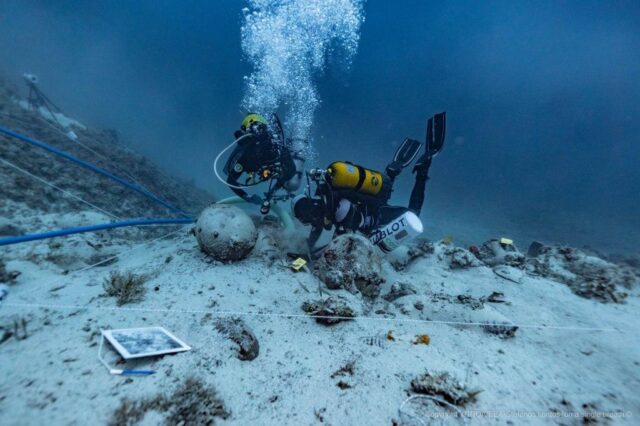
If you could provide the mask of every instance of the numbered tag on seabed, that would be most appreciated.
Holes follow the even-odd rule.
[[[291,268],[295,270],[295,271],[299,271],[306,265],[307,261],[300,257],[296,259],[291,263]]]

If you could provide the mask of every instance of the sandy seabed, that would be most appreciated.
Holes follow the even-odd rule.
[[[0,323],[4,336],[0,348],[0,422],[4,425],[57,424],[156,424],[176,420],[167,413],[199,410],[198,403],[178,407],[148,400],[162,396],[175,399],[190,377],[214,393],[225,410],[208,412],[218,424],[404,424],[463,423],[456,415],[460,409],[468,422],[483,424],[582,424],[586,419],[606,424],[636,424],[640,411],[640,386],[639,303],[637,287],[624,290],[629,294],[623,303],[603,303],[576,295],[568,285],[506,265],[499,271],[480,262],[456,263],[443,243],[399,266],[388,259],[383,262],[384,282],[379,296],[372,300],[342,289],[329,291],[312,272],[294,272],[285,265],[284,237],[270,226],[259,228],[258,244],[247,259],[226,265],[202,255],[188,227],[167,229],[168,237],[132,242],[105,234],[74,236],[63,241],[23,244],[2,252],[6,269],[21,271],[0,307]],[[127,363],[126,368],[151,368],[157,373],[147,377],[111,376],[97,358],[101,329],[164,326],[194,349],[188,352]],[[451,410],[419,396],[411,382],[426,373],[446,372],[461,388],[475,391],[475,400]],[[141,300],[119,306],[114,298],[104,296],[103,284],[112,271],[130,271],[147,277]],[[304,302],[329,298],[338,298],[350,307],[357,318],[328,326],[307,317],[301,307]],[[259,342],[259,353],[253,360],[239,359],[239,344],[220,328],[220,321],[235,317]],[[104,265],[86,269],[87,260],[97,253],[120,256]],[[517,326],[516,334],[494,333],[484,323]],[[115,352],[109,348],[104,356],[117,368],[124,368]],[[420,335],[428,335],[428,344],[415,344]]]

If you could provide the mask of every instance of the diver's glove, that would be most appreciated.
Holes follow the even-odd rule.
[[[246,201],[249,203],[258,205],[262,205],[263,201],[261,197],[258,195],[254,194],[245,198],[245,202]]]

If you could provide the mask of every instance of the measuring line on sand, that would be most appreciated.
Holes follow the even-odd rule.
[[[48,309],[116,311],[168,313],[183,314],[210,314],[217,317],[242,316],[250,316],[272,318],[281,318],[299,320],[315,319],[354,320],[366,322],[409,323],[444,325],[477,326],[513,326],[525,329],[538,329],[592,332],[597,331],[614,332],[624,332],[626,331],[614,328],[592,327],[564,326],[529,324],[518,324],[511,321],[503,323],[450,321],[403,318],[370,317],[362,316],[353,317],[313,315],[289,313],[273,313],[238,311],[219,311],[191,309],[145,308],[121,307],[105,307],[81,305],[50,304],[32,303],[12,303],[4,302],[1,307]],[[179,229],[162,236],[139,244],[125,251],[94,264],[84,267],[72,272],[72,274],[80,273],[115,259],[123,255],[134,251],[147,244],[159,241],[183,230]],[[38,287],[18,295],[21,299],[42,287]],[[50,287],[63,282],[66,278],[62,278],[53,282]]]
[[[514,326],[525,329],[544,329],[578,331],[591,331],[624,332],[624,330],[610,328],[544,325],[507,323],[472,322],[429,320],[422,319],[371,317],[361,316],[351,317],[314,315],[287,313],[271,313],[240,311],[220,311],[188,309],[146,308],[120,307],[105,307],[81,305],[48,304],[30,303],[3,303],[3,307],[49,309],[118,311],[186,314],[210,314],[217,317],[242,316],[249,316],[294,319],[298,320],[305,319],[316,319],[355,320],[367,322],[416,323],[443,325],[482,326]]]

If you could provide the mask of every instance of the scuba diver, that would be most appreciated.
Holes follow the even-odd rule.
[[[266,214],[270,211],[271,200],[285,200],[291,197],[292,192],[299,188],[302,176],[303,159],[299,153],[293,152],[291,139],[285,139],[281,123],[277,115],[273,114],[269,123],[262,115],[254,113],[248,113],[243,120],[240,129],[234,133],[235,141],[221,152],[216,158],[214,164],[215,175],[236,194],[247,202],[259,205],[261,213]],[[263,183],[268,181],[269,187],[263,198],[258,195],[249,195],[244,189]],[[223,169],[228,179],[222,179],[218,173],[217,164],[221,156],[233,146],[235,146]],[[281,189],[285,189],[286,195],[274,195]],[[245,181],[239,184],[239,179],[245,173]]]
[[[405,139],[396,152],[392,162],[386,167],[385,174],[347,162],[334,162],[326,169],[312,169],[307,174],[308,184],[306,193],[295,197],[292,201],[293,214],[301,222],[312,227],[307,241],[310,257],[316,258],[325,247],[314,247],[323,231],[335,228],[334,236],[347,232],[361,232],[385,254],[398,247],[401,242],[422,233],[423,226],[419,216],[424,200],[424,194],[429,170],[433,157],[441,151],[445,137],[446,113],[442,112],[428,119],[425,151],[413,167],[415,181],[407,207],[388,205],[394,181],[403,169],[410,165],[418,154],[422,144],[414,139]],[[312,179],[317,186],[313,197],[310,192],[310,183]]]

